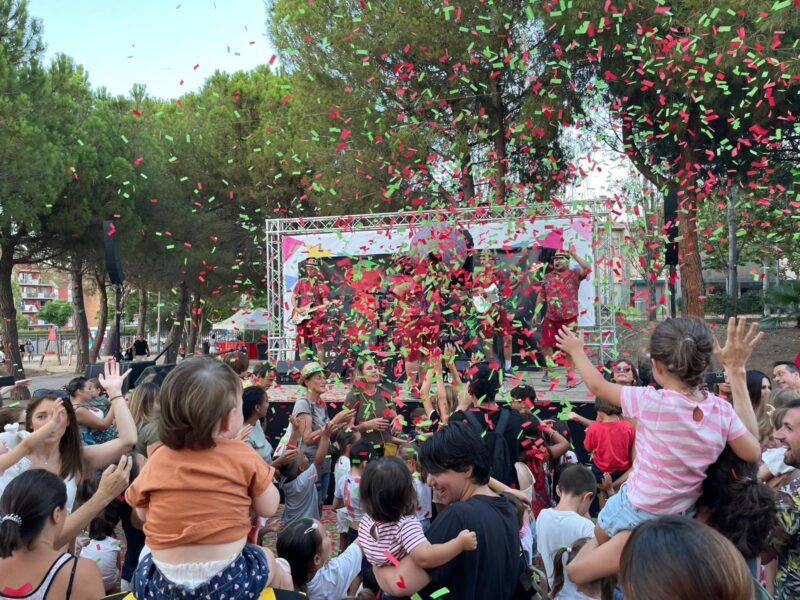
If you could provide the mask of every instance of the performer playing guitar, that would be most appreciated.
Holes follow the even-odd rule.
[[[317,361],[321,364],[325,365],[324,342],[328,336],[329,330],[325,313],[328,306],[331,293],[330,287],[323,282],[318,259],[314,258],[307,258],[300,266],[300,277],[294,288],[292,298],[292,316],[290,320],[296,325],[297,350],[301,359],[313,360],[315,350]]]

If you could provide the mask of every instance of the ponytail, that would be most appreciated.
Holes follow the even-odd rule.
[[[570,547],[561,547],[553,554],[553,584],[551,590],[551,597],[555,598],[562,589],[567,578],[566,573],[566,567],[572,560],[589,539],[589,537],[576,539]]]
[[[43,470],[37,469],[27,471],[14,478],[5,489],[0,500],[0,558],[8,558],[16,551],[24,546],[29,548],[41,534],[47,521],[51,516],[55,508],[65,508],[67,499],[66,488],[62,480],[55,475]]]
[[[284,529],[279,535],[276,546],[277,555],[287,561],[290,567],[293,584],[296,591],[305,592],[307,583],[313,578],[313,569],[314,557],[322,551],[322,536],[317,522],[309,518],[303,518]]]

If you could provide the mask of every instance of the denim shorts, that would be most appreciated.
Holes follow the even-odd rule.
[[[133,578],[133,593],[138,600],[150,600],[223,598],[227,600],[252,599],[258,598],[268,581],[269,570],[266,555],[260,547],[248,544],[243,549],[240,555],[225,569],[212,577],[209,581],[192,590],[186,589],[171,582],[163,576],[154,563],[150,554],[146,555],[139,564]]]
[[[621,531],[632,530],[639,524],[648,520],[656,519],[663,515],[651,513],[636,507],[631,503],[627,495],[627,481],[620,488],[619,492],[610,497],[598,517],[598,524],[608,536],[612,537]],[[692,517],[696,511],[693,507],[679,514]]]

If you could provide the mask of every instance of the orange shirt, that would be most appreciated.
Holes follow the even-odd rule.
[[[126,501],[130,506],[148,509],[144,530],[148,546],[153,549],[164,549],[187,545],[218,544],[229,543],[246,537],[251,527],[250,514],[252,499],[263,493],[272,482],[274,471],[248,444],[238,440],[218,439],[215,447],[204,450],[174,450],[163,445],[157,449],[126,492]]]

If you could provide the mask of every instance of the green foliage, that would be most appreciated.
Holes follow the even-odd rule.
[[[36,314],[37,318],[55,326],[60,327],[65,326],[70,317],[73,315],[73,308],[71,302],[64,300],[52,300],[44,305]]]
[[[794,280],[792,281],[784,281],[779,285],[769,290],[767,296],[767,307],[774,310],[779,314],[762,319],[760,324],[762,328],[771,328],[780,326],[782,316],[796,319],[796,326],[800,328],[800,280]]]

